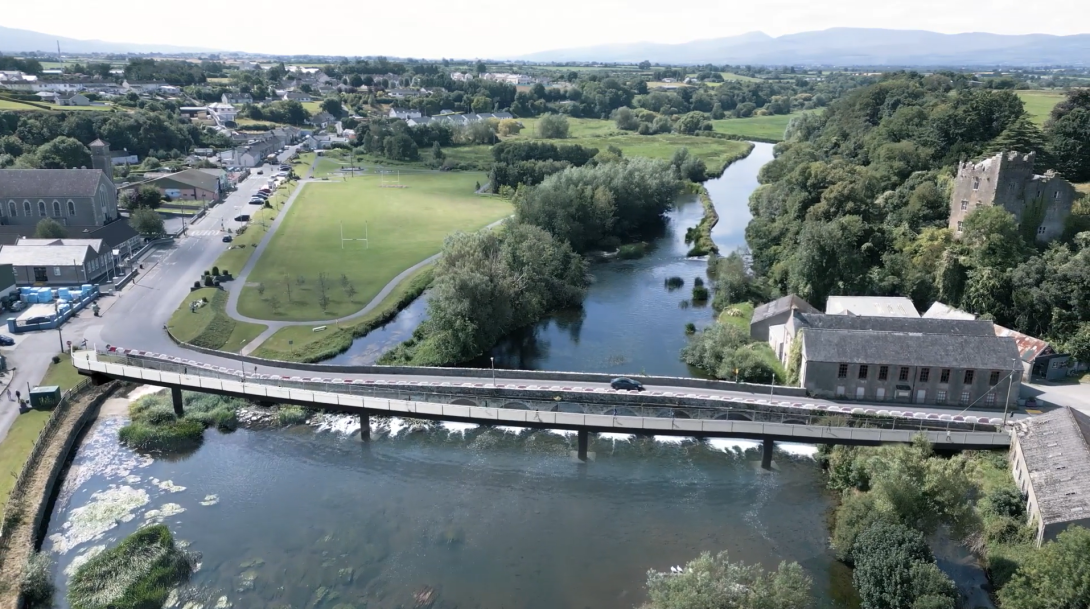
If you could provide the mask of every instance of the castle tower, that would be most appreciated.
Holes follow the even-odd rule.
[[[112,159],[108,144],[99,139],[97,139],[89,145],[92,158],[92,167],[96,169],[102,170],[111,181],[113,176]]]

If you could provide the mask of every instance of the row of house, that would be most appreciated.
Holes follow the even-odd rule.
[[[464,126],[486,120],[493,119],[500,120],[513,118],[513,115],[507,112],[494,112],[496,113],[462,114],[442,114],[429,117],[419,116],[405,120],[409,126],[414,126],[430,124],[443,123],[451,124],[457,126]]]

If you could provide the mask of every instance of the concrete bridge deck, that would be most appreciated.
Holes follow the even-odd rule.
[[[936,447],[946,449],[989,449],[1009,446],[1010,436],[988,420],[961,421],[894,417],[819,409],[813,404],[779,401],[731,401],[720,396],[680,395],[662,396],[572,387],[501,386],[470,383],[460,386],[449,383],[408,383],[404,381],[320,381],[243,377],[239,371],[216,370],[135,356],[76,351],[71,360],[79,372],[101,381],[112,379],[170,387],[175,397],[175,408],[181,409],[181,390],[214,393],[264,402],[284,403],[360,415],[362,433],[368,434],[370,414],[445,420],[491,425],[507,425],[575,430],[579,433],[581,457],[585,457],[587,433],[611,432],[700,437],[733,437],[764,440],[768,449],[773,441],[869,445],[910,441],[922,432]]]

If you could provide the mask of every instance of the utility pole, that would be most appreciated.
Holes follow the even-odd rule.
[[[1004,406],[1004,410],[1002,427],[1005,428],[1008,414],[1009,404],[1013,383],[1013,377],[1017,368],[1017,360],[1012,357],[1012,369],[1008,381],[1008,390],[1006,400]]]

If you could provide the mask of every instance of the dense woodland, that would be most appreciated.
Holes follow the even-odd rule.
[[[1010,90],[953,89],[948,76],[905,73],[886,76],[881,83],[851,91],[820,114],[806,114],[791,122],[785,142],[777,146],[777,158],[760,170],[761,187],[752,195],[750,206],[754,217],[746,232],[758,285],[771,293],[796,293],[820,308],[829,295],[909,295],[921,310],[937,299],[1030,334],[1056,339],[1081,360],[1090,360],[1090,234],[1078,234],[1089,227],[1085,202],[1080,202],[1062,241],[1045,246],[1033,242],[1035,226],[1020,226],[1002,209],[984,208],[968,216],[963,237],[956,240],[947,228],[949,189],[958,160],[976,160],[997,150],[1038,151],[1038,173],[1053,168],[1073,182],[1090,180],[1090,95],[1077,91],[1057,107],[1042,131],[1027,121],[1020,99]],[[741,291],[756,289],[742,281],[731,288]]]

